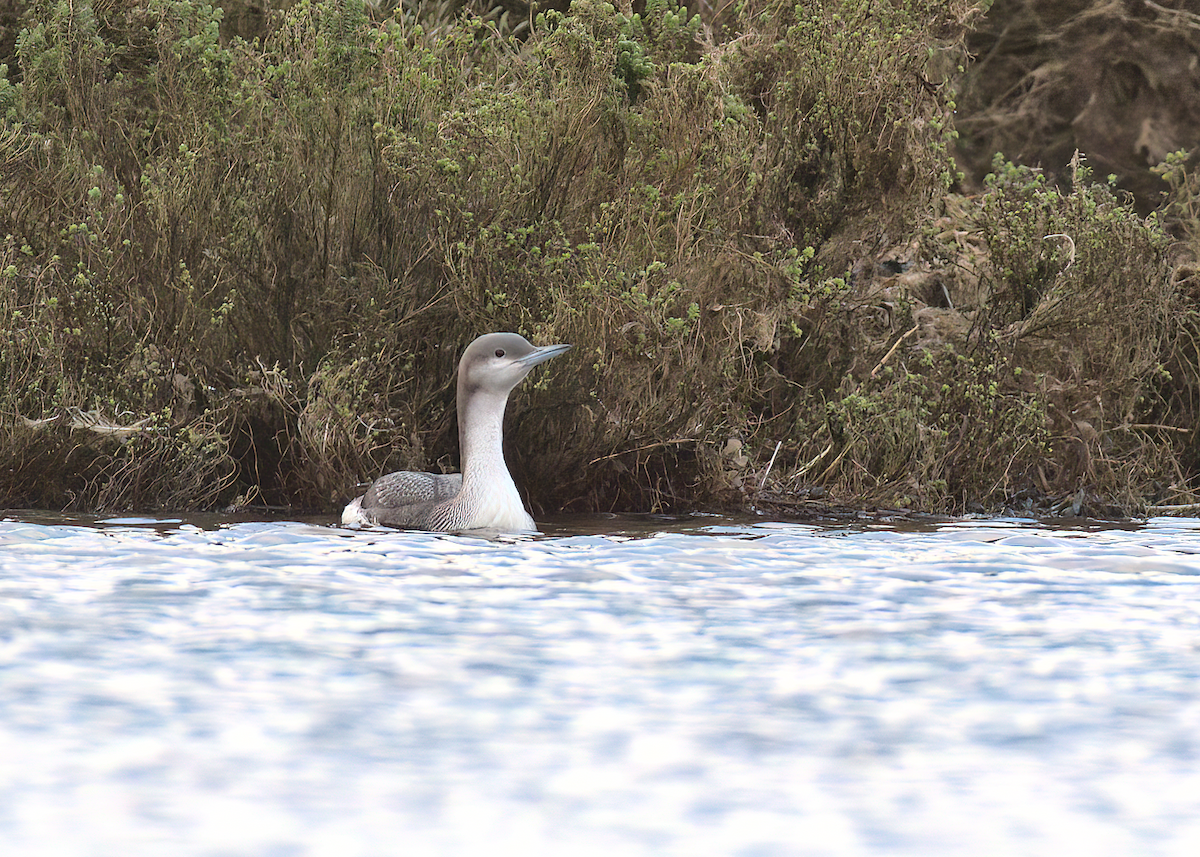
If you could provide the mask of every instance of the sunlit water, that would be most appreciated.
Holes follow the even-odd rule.
[[[337,857],[415,855],[746,855],[1200,855],[1200,521],[1160,520],[1125,529],[1069,530],[1016,521],[960,522],[913,530],[734,523],[705,517],[637,529],[618,519],[563,523],[541,538],[503,541],[274,522],[202,526],[177,521],[111,520],[93,525],[11,518],[0,523],[0,848],[3,855]]]

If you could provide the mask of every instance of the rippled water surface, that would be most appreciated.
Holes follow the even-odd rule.
[[[1200,520],[1161,520],[1126,529],[1056,529],[1027,521],[967,521],[913,528],[744,524],[703,517],[639,527],[617,520],[563,521],[542,537],[501,541],[277,522],[213,525],[142,519],[79,522],[0,519],[0,838],[4,855],[269,855],[563,855],[1200,855]]]

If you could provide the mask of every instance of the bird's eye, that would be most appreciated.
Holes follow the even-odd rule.
[[[495,354],[496,358],[501,358],[505,356],[505,351],[502,349],[496,349]]]

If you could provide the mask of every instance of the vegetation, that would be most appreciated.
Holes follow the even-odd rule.
[[[1192,502],[1200,327],[1192,288],[1158,219],[1143,219],[1076,157],[1068,187],[998,158],[980,195],[955,193],[954,82],[966,61],[962,42],[987,2],[833,0],[795,5],[745,0],[704,19],[667,0],[649,0],[639,9],[586,0],[521,20],[499,13],[418,20],[400,3],[373,10],[354,0],[294,4],[253,41],[222,37],[220,9],[178,0],[128,4],[32,0],[0,90],[0,506],[194,509],[257,505],[328,511],[353,495],[355,483],[391,469],[456,466],[452,375],[460,350],[481,331],[516,330],[538,343],[572,342],[576,349],[525,385],[510,407],[510,464],[537,509],[801,508],[812,501],[950,511],[1013,508],[1133,513],[1152,503]],[[1175,192],[1166,215],[1177,232],[1195,221],[1197,185],[1182,154],[1163,169]]]

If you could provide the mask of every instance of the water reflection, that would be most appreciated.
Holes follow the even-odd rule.
[[[325,519],[274,522],[130,518],[5,520],[0,526],[0,829],[8,853],[382,855],[473,853],[680,855],[1140,853],[1192,855],[1200,844],[1200,521],[1166,519],[1121,528],[1011,520],[840,523],[821,527],[690,515],[687,519],[604,518],[551,520],[543,537],[497,539],[331,528]]]

